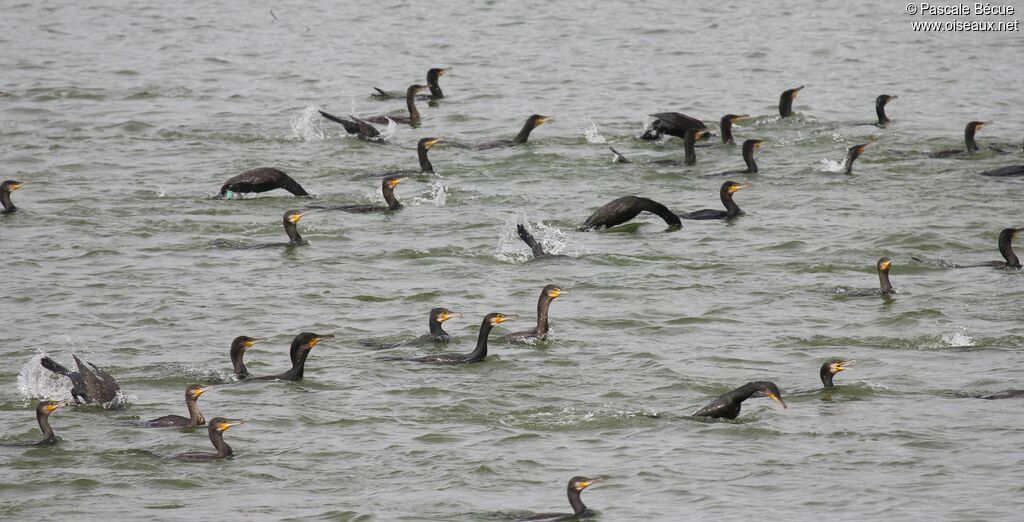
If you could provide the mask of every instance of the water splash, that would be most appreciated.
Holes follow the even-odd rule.
[[[595,144],[606,144],[607,142],[606,138],[601,135],[594,120],[589,120],[589,125],[578,126],[577,128],[584,136],[588,143]]]
[[[429,190],[427,194],[416,196],[410,199],[409,203],[414,206],[423,204],[436,206],[440,207],[445,205],[447,196],[447,187],[439,181],[429,184],[428,188]]]
[[[944,334],[940,335],[939,340],[948,347],[957,348],[972,347],[976,345],[976,342],[968,335],[962,331],[958,331],[951,334]]]
[[[825,158],[820,161],[821,167],[819,171],[822,172],[832,172],[834,173],[843,172],[845,167],[845,159],[842,161],[836,161]]]
[[[379,131],[381,139],[385,141],[389,140],[390,138],[394,136],[397,130],[397,124],[393,119],[387,118],[388,123],[386,129]]]
[[[568,245],[568,239],[563,231],[555,227],[546,225],[541,222],[529,223],[525,212],[519,211],[515,216],[504,223],[500,230],[498,242],[495,251],[495,256],[499,261],[517,263],[522,263],[532,258],[532,253],[519,236],[516,228],[519,223],[526,224],[535,238],[543,247],[546,253],[553,255],[560,255]]]
[[[49,371],[42,367],[40,360],[47,355],[44,351],[32,357],[21,369],[17,378],[18,393],[26,403],[41,399],[54,400],[71,400],[71,381],[67,378]]]
[[[320,107],[313,105],[309,105],[297,114],[292,116],[290,120],[290,124],[294,138],[304,141],[317,141],[326,139],[326,134],[321,125],[323,120],[319,113]]]

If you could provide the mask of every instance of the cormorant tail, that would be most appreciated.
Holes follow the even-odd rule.
[[[614,153],[613,163],[630,163],[630,160],[629,160],[615,149],[613,147],[609,146],[610,151]]]
[[[545,256],[546,253],[543,248],[522,224],[517,224],[517,231],[520,237],[531,249],[535,258]]]
[[[383,96],[389,96],[388,93],[381,89],[376,87],[373,87],[373,89]]]

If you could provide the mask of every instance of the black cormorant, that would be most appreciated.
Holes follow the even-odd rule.
[[[416,362],[439,363],[471,363],[483,361],[487,357],[488,343],[488,337],[493,327],[514,317],[499,313],[491,313],[484,318],[481,324],[477,344],[474,350],[468,354],[456,353],[446,353],[409,358],[403,358],[397,359]]]
[[[705,129],[706,125],[702,121],[678,112],[667,112],[649,115],[655,119],[651,125],[639,138],[646,140],[655,140],[660,138],[664,134],[684,138],[687,130]]]
[[[409,341],[397,343],[383,343],[371,340],[366,340],[360,341],[362,345],[377,349],[388,349],[406,346],[412,346],[421,345],[429,343],[448,343],[450,339],[450,335],[443,328],[443,323],[455,317],[461,317],[464,315],[460,312],[453,312],[446,308],[439,307],[431,310],[428,316],[428,328],[429,332]]]
[[[832,359],[823,364],[820,369],[820,378],[823,384],[824,388],[830,388],[834,387],[833,380],[834,375],[849,368],[853,363],[855,361],[847,361],[840,359]]]
[[[981,175],[991,177],[1017,177],[1024,176],[1024,165],[1015,165],[1013,166],[1008,166],[988,171],[982,172]]]
[[[878,275],[880,283],[880,292],[884,295],[891,294],[895,294],[896,290],[892,286],[889,280],[889,270],[893,261],[891,258],[885,257],[879,259],[876,265]]]
[[[735,142],[732,132],[732,127],[735,122],[740,119],[749,117],[749,115],[745,115],[725,114],[720,121],[720,130],[723,144],[733,145]]]
[[[930,158],[943,158],[961,155],[965,153],[971,154],[981,151],[975,140],[975,135],[978,130],[993,122],[970,121],[965,128],[965,137],[966,151],[962,149],[956,149],[940,151],[930,154]]]
[[[542,290],[539,297],[537,307],[537,324],[533,329],[513,333],[505,336],[504,340],[523,340],[532,339],[545,340],[547,336],[549,328],[549,321],[548,316],[549,308],[553,300],[564,294],[564,291],[556,285],[546,285]]]
[[[198,406],[198,399],[205,392],[209,390],[209,387],[204,387],[197,384],[189,386],[185,392],[185,401],[187,409],[189,413],[189,417],[185,417],[177,415],[168,415],[142,423],[144,427],[152,428],[173,427],[195,427],[203,425],[207,422]]]
[[[740,414],[742,402],[749,398],[756,393],[760,393],[774,400],[786,408],[786,403],[782,400],[780,391],[774,383],[765,381],[749,382],[738,388],[720,396],[693,413],[694,417],[705,417],[734,419]]]
[[[2,205],[3,209],[0,214],[8,214],[16,212],[17,208],[13,203],[11,199],[11,193],[21,188],[31,182],[23,182],[11,180],[7,180],[0,183],[0,205]]]
[[[249,377],[248,371],[244,363],[243,358],[246,350],[258,342],[265,341],[267,338],[254,338],[246,336],[239,336],[232,341],[230,349],[230,357],[233,367],[233,372],[236,377],[240,379],[244,379]]]
[[[743,142],[741,153],[746,166],[746,170],[734,170],[715,174],[720,176],[736,174],[750,174],[758,172],[758,166],[754,158],[754,153],[756,149],[760,148],[764,140],[752,139],[748,139]]]
[[[852,166],[854,162],[864,151],[869,144],[863,144],[855,145],[849,148],[844,165],[844,174],[852,174]]]
[[[415,99],[422,100],[436,100],[444,98],[444,94],[439,84],[439,78],[445,74],[450,69],[438,68],[433,68],[428,70],[426,79],[427,85],[430,91],[430,95],[417,95]],[[383,100],[398,98],[403,95],[395,93],[388,92],[378,88],[374,87],[377,92],[371,95],[374,99]]]
[[[733,194],[737,191],[750,186],[732,181],[725,181],[720,188],[720,198],[726,210],[705,209],[687,213],[679,213],[681,219],[701,220],[728,219],[745,213],[733,200]]]
[[[298,381],[303,379],[304,368],[306,360],[310,352],[320,341],[334,338],[334,334],[322,335],[308,332],[304,332],[299,334],[294,338],[290,348],[290,358],[292,362],[292,368],[281,374],[252,378],[257,381],[266,380]]]
[[[898,99],[899,96],[883,94],[877,97],[875,105],[876,113],[878,119],[877,124],[878,126],[883,127],[891,121],[887,116],[885,112],[885,108],[886,104],[893,100]]]
[[[474,147],[477,150],[483,150],[507,146],[513,146],[527,143],[529,137],[534,128],[547,122],[552,121],[552,118],[536,114],[532,114],[526,121],[517,136],[511,140],[500,140],[479,144]]]
[[[415,84],[408,87],[405,97],[409,116],[387,115],[382,115],[365,118],[364,121],[381,124],[387,124],[389,120],[414,126],[419,125],[421,118],[420,114],[415,104],[415,98],[417,93],[427,88],[423,85]]]
[[[779,104],[779,111],[782,118],[791,116],[793,113],[792,107],[793,101],[796,97],[798,92],[806,87],[802,85],[796,88],[786,90],[781,94]]]
[[[570,479],[567,489],[567,494],[569,502],[574,511],[572,514],[556,513],[540,513],[517,520],[524,521],[551,521],[588,519],[596,515],[595,511],[591,510],[585,506],[581,499],[581,492],[585,489],[593,484],[605,480],[601,477],[590,478],[581,476],[577,476]]]
[[[43,436],[42,440],[32,444],[34,446],[46,446],[56,444],[58,440],[52,428],[49,423],[49,417],[53,412],[62,407],[71,404],[69,401],[53,401],[47,400],[38,402],[36,409],[36,415],[38,424]]]
[[[375,205],[354,205],[338,207],[334,209],[352,213],[365,213],[391,211],[398,210],[402,206],[394,194],[394,190],[397,185],[407,178],[401,177],[388,177],[382,180],[381,190],[384,198],[387,203],[386,207]]]
[[[384,140],[380,133],[371,123],[351,115],[347,119],[332,115],[322,110],[318,110],[322,117],[329,120],[342,125],[347,133],[356,136],[361,139],[380,143]]]
[[[218,417],[211,420],[208,427],[208,432],[211,442],[216,450],[216,453],[202,452],[193,452],[178,454],[176,458],[187,460],[211,460],[222,459],[230,456],[234,453],[232,449],[223,439],[223,432],[229,428],[244,423],[244,421],[228,419],[222,417]]]
[[[246,171],[229,179],[220,189],[220,195],[226,199],[232,199],[235,194],[264,192],[276,189],[284,189],[297,196],[309,196],[302,186],[284,172],[275,168],[263,167]]]
[[[681,222],[678,216],[662,204],[647,198],[634,196],[624,196],[610,202],[595,211],[581,226],[580,230],[586,231],[601,228],[610,228],[630,221],[642,212],[648,212],[658,215],[672,228],[681,228]]]
[[[609,150],[613,153],[613,157],[612,162],[615,163],[632,163],[625,156],[620,153],[613,147],[609,146]]]
[[[1024,230],[1024,228],[1006,228],[1000,232],[998,240],[998,248],[1005,261],[993,261],[977,265],[970,265],[970,267],[978,267],[980,266],[1004,269],[1021,269],[1022,265],[1019,259],[1015,253],[1012,246],[1012,242],[1015,236]]]
[[[297,229],[297,222],[305,215],[301,212],[296,210],[290,210],[285,212],[282,221],[283,226],[290,241],[284,245],[291,246],[300,246],[307,245],[308,241],[304,240],[299,233]]]
[[[67,377],[71,380],[72,386],[71,392],[76,404],[101,404],[108,403],[116,399],[120,387],[116,380],[106,372],[91,363],[84,363],[73,353],[73,358],[79,371],[74,372],[59,364],[49,357],[44,357],[39,361],[43,367],[50,371]]]

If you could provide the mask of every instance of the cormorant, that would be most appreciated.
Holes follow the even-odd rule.
[[[742,147],[742,156],[746,166],[746,170],[737,170],[729,171],[717,174],[718,175],[745,174],[758,173],[758,167],[754,158],[755,149],[760,148],[764,140],[752,139],[744,140]]]
[[[517,224],[517,232],[520,237],[532,251],[534,258],[549,257],[566,257],[564,256],[548,254],[543,248],[543,247],[527,229],[524,224]]]
[[[415,104],[415,98],[417,93],[427,88],[423,85],[415,84],[408,87],[405,97],[409,116],[382,115],[365,118],[365,121],[380,124],[387,124],[389,120],[399,123],[409,124],[416,127],[420,122],[421,116]]]
[[[400,358],[397,360],[406,360],[415,362],[442,363],[454,364],[459,363],[471,363],[483,361],[487,357],[488,341],[488,337],[493,327],[514,317],[499,313],[491,313],[484,318],[481,324],[477,344],[474,350],[468,354],[456,353],[445,353],[404,359]]]
[[[44,357],[39,361],[43,367],[50,371],[67,377],[71,380],[72,386],[71,392],[76,404],[101,404],[110,402],[115,399],[120,388],[116,380],[106,372],[91,363],[84,363],[73,353],[73,358],[79,371],[73,372],[48,357]]]
[[[355,135],[359,138],[364,140],[376,142],[382,142],[384,138],[380,134],[380,133],[373,125],[366,121],[351,115],[346,119],[330,114],[322,110],[317,111],[326,119],[342,125],[348,134]]]
[[[290,210],[285,212],[282,221],[285,231],[289,238],[289,243],[283,245],[288,246],[299,246],[308,245],[308,241],[304,240],[299,233],[297,229],[297,222],[305,215],[301,212],[296,210]],[[274,246],[281,246],[279,245],[271,245]]]
[[[434,170],[432,165],[428,158],[427,153],[434,145],[443,141],[439,138],[421,138],[417,145],[417,153],[421,172],[425,174],[434,174]]]
[[[292,362],[292,368],[284,373],[273,375],[253,378],[252,380],[260,381],[267,380],[298,381],[303,379],[304,368],[306,360],[310,352],[320,341],[334,338],[334,334],[322,335],[308,332],[304,332],[299,334],[294,338],[290,348],[290,358]]]
[[[889,280],[889,270],[893,261],[892,258],[884,257],[879,259],[876,265],[877,270],[880,283],[880,292],[884,295],[897,293],[896,291],[892,286]]]
[[[377,342],[370,340],[361,341],[362,345],[377,349],[388,349],[405,346],[410,346],[421,345],[429,343],[448,343],[450,339],[450,335],[443,328],[443,323],[454,317],[461,317],[464,315],[460,312],[453,312],[446,308],[439,308],[431,309],[428,318],[428,323],[429,333],[408,341],[390,344]]]
[[[779,111],[782,118],[791,116],[793,114],[792,105],[793,101],[797,95],[797,93],[806,86],[802,85],[796,88],[786,90],[781,94],[779,104]]]
[[[624,196],[610,202],[595,211],[581,226],[580,230],[587,231],[602,228],[610,228],[630,221],[642,212],[648,212],[658,215],[672,228],[681,228],[681,222],[678,216],[662,204],[647,198],[634,196]]]
[[[631,161],[629,160],[615,149],[609,145],[609,149],[613,154],[613,158],[612,163],[631,163]]]
[[[55,444],[59,442],[52,428],[49,423],[49,417],[53,412],[62,407],[72,403],[69,401],[53,401],[47,400],[38,402],[36,409],[36,416],[38,424],[44,439],[30,445],[35,446],[47,446]]]
[[[695,150],[695,141],[704,137],[709,132],[705,129],[688,129],[684,136],[684,164],[690,166],[695,165],[697,161]]]
[[[720,198],[726,210],[705,209],[688,213],[679,213],[681,219],[701,220],[728,219],[745,213],[733,200],[733,194],[737,191],[750,186],[732,181],[725,181],[720,188]]]
[[[509,334],[504,337],[505,340],[521,340],[532,339],[545,340],[547,336],[549,327],[548,312],[552,301],[562,295],[564,291],[556,285],[548,285],[544,287],[540,294],[537,306],[537,325],[532,329]]]
[[[1024,390],[1004,390],[996,393],[980,397],[982,399],[996,400],[997,399],[1008,399],[1015,398],[1024,397]]]
[[[3,209],[0,214],[8,214],[16,212],[17,208],[13,203],[11,199],[11,193],[21,188],[30,182],[23,182],[12,180],[7,180],[0,183],[0,205],[2,205]]]
[[[962,149],[956,149],[940,151],[930,154],[930,158],[943,158],[965,154],[965,152],[969,154],[981,151],[975,140],[975,133],[982,128],[993,122],[970,121],[965,128],[965,137],[966,151]]]
[[[691,130],[705,129],[706,125],[702,121],[678,112],[667,112],[648,115],[656,119],[652,123],[650,128],[643,133],[640,138],[646,140],[657,140],[664,134],[684,138],[687,130]]]
[[[189,417],[185,417],[177,415],[169,415],[160,417],[143,423],[144,427],[151,428],[174,427],[195,427],[203,425],[207,422],[198,406],[197,402],[200,396],[210,388],[195,384],[189,386],[185,392],[185,401],[187,409],[189,413]]]
[[[1015,177],[1024,176],[1024,165],[1015,165],[1013,166],[1008,166],[988,171],[983,172],[979,175],[990,177]]]
[[[885,109],[886,104],[893,100],[898,99],[899,96],[883,94],[877,97],[875,105],[876,113],[878,120],[877,125],[881,127],[885,127],[885,125],[892,121],[886,116]]]
[[[178,454],[176,458],[187,460],[211,460],[222,459],[230,456],[234,453],[232,449],[223,439],[223,432],[229,428],[244,423],[244,421],[228,419],[221,417],[211,419],[208,428],[209,437],[217,453],[201,452],[193,452]]]
[[[740,119],[749,117],[749,115],[743,115],[725,114],[720,121],[720,130],[722,134],[722,140],[723,144],[734,145],[735,143],[732,131],[732,127],[735,122]]]
[[[427,85],[430,91],[430,95],[417,95],[415,99],[422,100],[436,100],[444,98],[444,94],[439,84],[439,77],[444,75],[449,69],[439,68],[433,68],[428,70],[426,79]],[[371,95],[374,99],[383,100],[401,97],[402,95],[385,91],[376,87],[373,88],[378,92]]]
[[[243,361],[245,351],[256,343],[267,340],[264,338],[254,338],[246,336],[239,336],[232,341],[230,351],[230,357],[233,367],[233,371],[235,376],[240,379],[244,379],[249,377],[248,371]]]
[[[593,484],[604,480],[603,477],[590,478],[581,476],[577,476],[570,479],[567,489],[567,494],[569,502],[574,511],[574,514],[552,513],[540,513],[525,518],[517,519],[521,521],[547,521],[570,520],[576,520],[593,517],[597,514],[585,506],[581,499],[581,492],[585,489]]]
[[[848,149],[848,153],[845,160],[844,169],[844,174],[852,174],[852,166],[854,162],[864,151],[869,144],[865,143],[866,144],[854,145]]]
[[[226,199],[232,199],[235,194],[256,192],[254,193],[264,192],[276,189],[284,189],[297,196],[309,196],[302,186],[284,172],[276,168],[262,167],[246,171],[229,179],[220,189],[220,195]]]
[[[1000,232],[998,240],[998,248],[1005,261],[993,261],[977,265],[970,265],[970,267],[990,267],[1002,269],[1021,269],[1022,265],[1015,253],[1012,246],[1012,242],[1015,236],[1024,230],[1024,228],[1006,228]]]
[[[402,206],[394,194],[394,188],[407,178],[401,177],[388,177],[383,179],[381,188],[383,196],[388,205],[385,207],[377,205],[354,205],[339,207],[333,209],[353,213],[365,213],[391,211],[398,210]]]
[[[826,362],[821,366],[820,373],[820,378],[823,384],[824,388],[830,388],[834,387],[833,380],[834,375],[850,367],[854,361],[845,361],[841,359],[833,359]]]
[[[547,122],[552,121],[552,118],[536,114],[533,114],[528,118],[520,131],[514,139],[510,140],[501,140],[483,143],[473,147],[477,150],[483,150],[507,146],[513,146],[527,143],[529,137],[534,128]]]
[[[774,383],[765,381],[748,383],[734,390],[720,396],[693,413],[694,417],[702,417],[734,419],[740,414],[742,402],[749,398],[756,393],[760,393],[774,400],[786,408],[786,403],[782,400],[780,391]]]

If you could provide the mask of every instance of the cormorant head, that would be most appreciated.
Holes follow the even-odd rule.
[[[983,127],[992,123],[992,121],[983,122],[979,121],[970,121],[967,125],[968,132],[972,134],[983,128]]]
[[[285,212],[283,219],[284,223],[295,224],[302,218],[304,214],[299,211],[295,210],[290,210]]]
[[[461,317],[464,315],[460,312],[453,312],[445,308],[436,308],[431,310],[430,315],[436,323],[442,323],[454,317]]]
[[[209,431],[223,432],[233,426],[244,424],[244,421],[240,420],[223,418],[224,417],[218,417],[211,420],[209,424]]]
[[[568,489],[580,492],[595,483],[603,481],[605,477],[598,477],[590,478],[582,476],[576,476],[571,478],[568,484]]]
[[[847,361],[840,359],[833,359],[824,363],[821,368],[821,375],[834,375],[852,366],[855,361]]]
[[[508,315],[500,313],[492,313],[485,316],[485,321],[492,326],[494,326],[504,322],[515,318],[515,315]]]
[[[778,387],[773,382],[763,381],[754,383],[756,388],[766,396],[777,402],[785,408],[789,408],[787,406],[781,397],[781,393]]]
[[[541,125],[547,122],[552,120],[553,118],[548,117],[537,114],[534,114],[529,117],[527,121],[531,128]]]
[[[23,182],[12,180],[7,180],[0,183],[0,192],[13,192],[21,188],[26,184],[30,183],[29,181]]]
[[[725,121],[729,121],[730,123],[734,123],[738,120],[743,118],[747,118],[750,116],[745,114],[741,115],[728,114],[724,116],[723,116],[722,120]]]
[[[300,348],[307,350],[311,349],[317,345],[322,340],[335,338],[334,334],[322,335],[308,332],[304,332],[297,335],[293,341],[293,345],[296,345]]]
[[[848,149],[848,157],[850,160],[854,160],[861,155],[869,144],[868,142],[864,144],[854,145]]]
[[[48,415],[54,411],[64,406],[71,404],[69,401],[54,401],[49,400],[45,401],[40,401],[36,408],[37,414]]]
[[[202,394],[210,389],[209,387],[204,387],[198,384],[194,384],[189,386],[186,391],[186,398],[193,400],[198,400]]]
[[[435,144],[444,141],[439,138],[423,138],[418,141],[418,146],[426,150],[430,150]]]
[[[555,285],[546,285],[543,290],[544,295],[552,299],[557,298],[565,292],[559,287]]]
[[[731,181],[727,181],[722,184],[721,190],[726,192],[732,194],[739,190],[749,187],[749,184],[742,184],[737,182]]]
[[[805,85],[804,85],[799,86],[799,87],[787,90],[786,92],[789,93],[789,97],[791,98],[795,98],[796,97],[798,92],[804,88],[805,88]]]
[[[746,154],[748,151],[752,153],[754,149],[760,148],[761,144],[764,143],[764,140],[754,139],[749,139],[744,141],[743,146],[743,150]]]
[[[893,95],[881,94],[876,99],[876,106],[885,106],[889,102],[893,100],[898,99],[898,96]]]
[[[428,88],[426,85],[415,84],[408,87],[407,91],[407,95],[414,95]]]
[[[428,70],[428,75],[427,73],[428,81],[433,78],[436,82],[436,79],[443,75],[451,69],[445,68],[433,68]]]
[[[889,269],[893,261],[893,259],[887,257],[883,257],[878,260],[877,265],[877,270],[880,272],[888,272]]]
[[[390,177],[384,179],[382,185],[387,190],[393,190],[396,186],[407,178],[401,177],[402,178],[396,177]]]
[[[244,350],[249,348],[255,344],[262,341],[266,341],[266,338],[254,338],[246,336],[239,336],[234,339],[232,343],[232,350]]]

